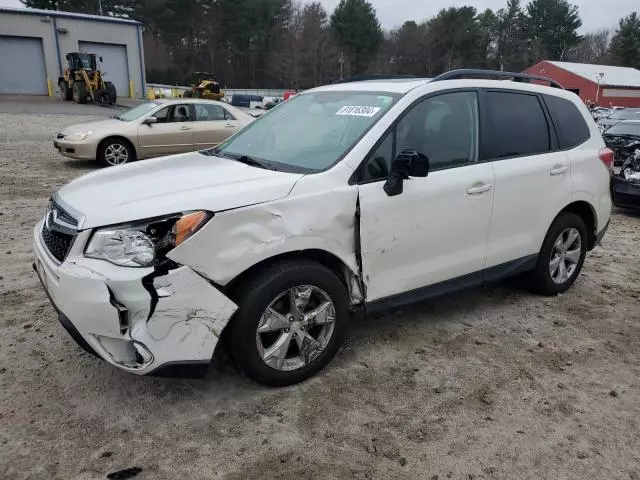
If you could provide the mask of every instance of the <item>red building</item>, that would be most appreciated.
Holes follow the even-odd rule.
[[[579,95],[582,100],[587,104],[595,103],[600,106],[608,107],[612,106],[633,107],[640,107],[640,70],[631,68],[552,61],[542,61],[523,72],[549,77],[561,84],[567,89]]]

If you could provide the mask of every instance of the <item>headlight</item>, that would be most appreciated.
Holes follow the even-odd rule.
[[[99,229],[94,232],[85,250],[85,256],[92,258],[105,260],[118,265],[130,267],[149,267],[164,260],[166,255],[170,250],[184,242],[206,223],[211,218],[212,214],[205,211],[193,211],[138,222]]]
[[[78,132],[65,136],[65,140],[78,141],[80,141],[85,139],[93,133],[95,131],[85,131],[83,132]]]

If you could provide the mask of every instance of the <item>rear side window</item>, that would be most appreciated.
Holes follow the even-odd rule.
[[[543,110],[537,96],[525,94],[506,92],[487,92],[487,99],[489,107],[489,120],[492,126],[493,134],[493,145],[489,157],[495,159],[538,154],[548,152],[550,148],[550,140],[549,127]]]
[[[558,138],[559,144],[561,149],[569,149],[581,144],[590,137],[590,131],[582,115],[578,109],[571,101],[561,98],[549,95],[545,95],[544,100],[549,110]]]

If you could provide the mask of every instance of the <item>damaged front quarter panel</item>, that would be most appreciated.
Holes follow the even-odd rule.
[[[295,194],[280,200],[217,213],[211,221],[192,237],[169,253],[168,257],[178,263],[189,266],[219,285],[225,286],[243,272],[265,260],[284,254],[312,250],[326,252],[339,259],[346,267],[345,281],[350,291],[353,305],[363,301],[364,289],[360,281],[360,270],[356,249],[356,210],[358,191],[356,186],[329,189],[317,188],[306,194],[302,180],[295,188]]]

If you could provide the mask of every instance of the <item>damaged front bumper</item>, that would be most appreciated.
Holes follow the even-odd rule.
[[[53,305],[59,313],[61,323],[81,347],[121,369],[141,375],[149,374],[174,376],[181,373],[190,376],[206,372],[221,333],[238,307],[203,277],[186,265],[162,272],[149,268],[130,268],[117,266],[105,261],[86,258],[81,252],[90,232],[79,232],[66,259],[61,263],[51,256],[42,241],[40,223],[34,231],[35,270]]]
[[[640,209],[640,182],[633,182],[614,174],[611,178],[611,194],[613,203],[617,206],[628,208]]]

